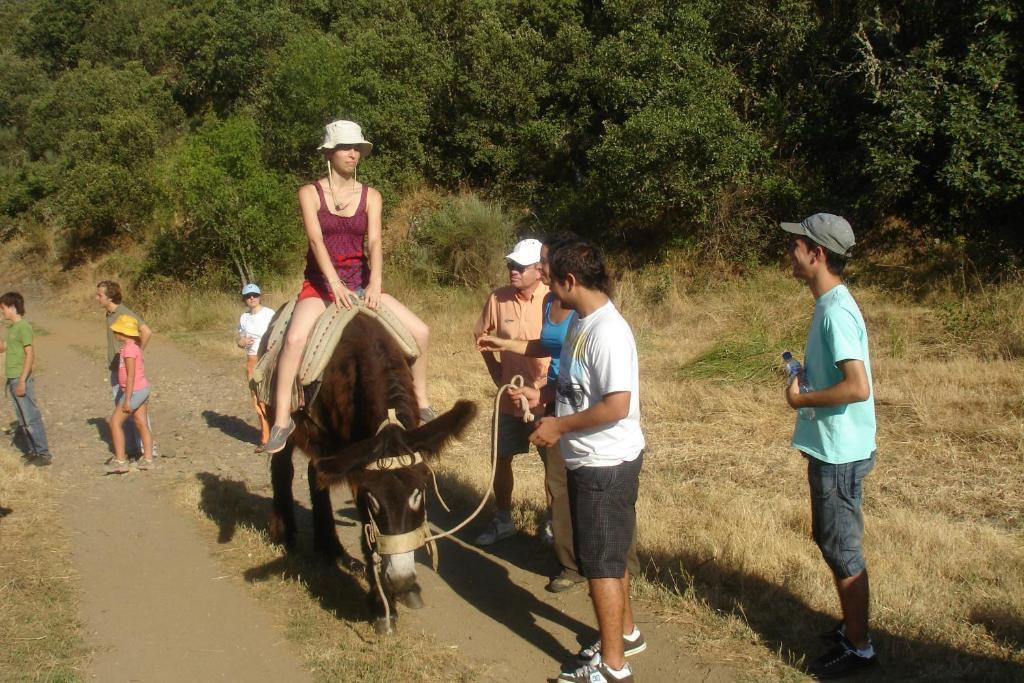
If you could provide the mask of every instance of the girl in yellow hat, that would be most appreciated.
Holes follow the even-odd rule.
[[[109,420],[116,459],[108,466],[108,473],[123,474],[129,471],[125,450],[125,438],[122,425],[131,416],[143,443],[143,455],[139,460],[137,466],[139,470],[150,470],[154,465],[152,449],[153,440],[148,425],[146,404],[150,395],[150,385],[146,377],[138,323],[136,319],[128,315],[120,315],[110,326],[114,338],[122,344],[119,355],[118,383],[119,387],[115,408]]]

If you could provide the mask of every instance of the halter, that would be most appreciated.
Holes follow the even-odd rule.
[[[494,482],[497,466],[498,409],[501,396],[510,389],[521,389],[524,385],[524,377],[517,375],[498,389],[494,401],[494,411],[492,415],[492,444],[490,480],[484,495],[476,509],[463,521],[451,529],[434,534],[430,533],[424,503],[424,523],[418,528],[402,534],[382,534],[369,507],[367,513],[370,521],[364,525],[364,536],[371,551],[371,558],[378,592],[384,605],[385,617],[390,624],[390,608],[380,580],[381,554],[399,554],[415,550],[426,545],[431,556],[432,567],[436,573],[438,566],[438,555],[436,540],[453,535],[476,517],[484,507]],[[364,467],[365,470],[388,470],[409,467],[422,463],[426,465],[432,476],[434,489],[439,502],[446,511],[450,510],[441,496],[433,470],[427,465],[419,452],[409,451],[405,454],[382,458]],[[390,424],[405,429],[397,418],[395,409],[389,408],[387,417],[378,425],[377,434]],[[532,422],[534,418],[524,395],[519,398],[524,423]]]
[[[390,607],[382,586],[380,571],[382,563],[382,555],[396,555],[414,551],[426,545],[431,558],[432,568],[436,572],[438,568],[438,554],[435,541],[431,536],[426,514],[424,500],[424,521],[419,527],[411,531],[399,534],[382,534],[372,512],[368,505],[366,511],[370,521],[364,524],[364,536],[371,553],[371,559],[377,590],[384,606],[385,616],[390,621]],[[404,454],[382,458],[365,466],[364,470],[377,471],[395,470],[411,467],[425,462],[420,452],[410,451]],[[397,418],[395,408],[389,408],[387,417],[380,424],[375,434],[379,434],[387,426],[394,425],[403,430],[406,429]],[[428,467],[439,499],[446,510],[448,509],[438,491],[435,473]]]

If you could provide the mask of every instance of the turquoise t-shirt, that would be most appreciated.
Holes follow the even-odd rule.
[[[23,319],[13,322],[7,333],[5,364],[5,378],[10,379],[19,378],[24,368],[26,356],[25,348],[33,344],[33,332],[29,323]]]
[[[866,328],[860,309],[845,285],[840,284],[817,298],[806,346],[805,357],[806,377],[812,390],[821,390],[837,384],[844,377],[837,364],[846,360],[863,360],[872,394],[866,401],[831,407],[814,407],[814,420],[797,417],[792,443],[794,447],[825,462],[839,464],[867,459],[876,448],[876,427],[872,376]]]
[[[571,324],[576,318],[577,314],[574,310],[560,323],[553,323],[550,316],[554,295],[549,293],[545,298],[543,304],[543,310],[542,327],[539,339],[541,347],[552,353],[547,378],[547,383],[556,384],[558,380],[561,350],[566,335]]]

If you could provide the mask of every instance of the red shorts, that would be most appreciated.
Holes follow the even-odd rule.
[[[308,280],[304,280],[302,287],[297,298],[298,301],[308,298],[318,297],[326,301],[334,301],[334,296],[330,289],[322,289],[317,285],[315,285]]]
[[[307,298],[318,297],[327,302],[333,302],[334,298],[333,294],[329,288],[322,289],[319,285],[313,283],[308,280],[304,280],[302,287],[298,295],[297,302]],[[355,290],[349,290],[361,297],[364,295],[364,289],[361,287]]]

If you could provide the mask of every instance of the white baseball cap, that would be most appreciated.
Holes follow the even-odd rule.
[[[505,256],[506,260],[512,261],[522,266],[527,266],[539,263],[542,244],[538,239],[526,239],[517,243],[512,252]]]

